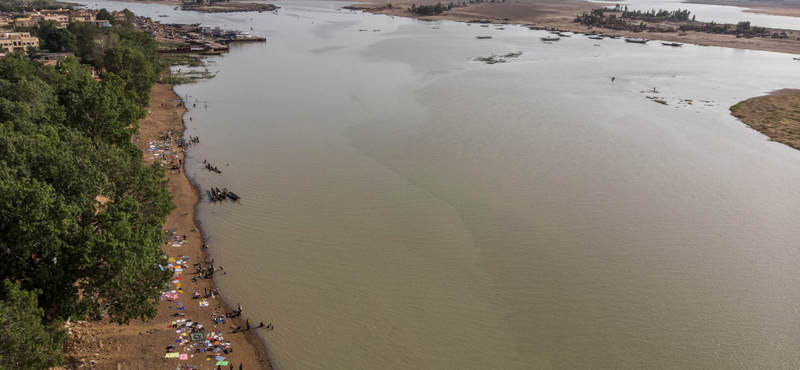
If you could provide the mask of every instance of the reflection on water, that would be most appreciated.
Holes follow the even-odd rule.
[[[341,3],[286,3],[278,14],[181,15],[209,26],[253,27],[255,35],[269,37],[266,44],[235,45],[232,52],[216,60],[216,79],[177,88],[179,95],[208,104],[189,111],[188,134],[202,138],[186,161],[187,171],[200,185],[226,187],[244,198],[238,204],[202,204],[198,210],[215,259],[228,273],[217,280],[224,295],[247,308],[248,319],[275,323],[276,330],[263,333],[279,369],[693,369],[796,368],[800,362],[797,312],[800,296],[797,286],[800,183],[800,152],[767,140],[728,115],[727,106],[774,89],[800,86],[795,64],[787,55],[686,45],[681,48],[627,44],[620,40],[591,40],[579,35],[548,45],[538,41],[545,34],[516,26],[498,30],[448,22],[426,22],[336,10]],[[488,65],[471,59],[520,51],[524,54],[508,63]],[[221,167],[222,175],[201,169],[205,159]],[[164,7],[135,4],[134,12]]]

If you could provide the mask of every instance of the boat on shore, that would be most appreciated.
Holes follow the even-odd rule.
[[[625,40],[626,42],[635,43],[645,44],[649,41],[650,41],[649,39],[639,38],[626,38]]]
[[[662,42],[662,45],[665,46],[679,47],[683,45],[679,43],[670,43]]]

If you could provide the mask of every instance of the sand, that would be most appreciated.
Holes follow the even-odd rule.
[[[243,316],[217,325],[213,323],[211,313],[215,310],[223,313],[231,310],[220,297],[209,299],[209,307],[200,308],[197,300],[191,298],[192,292],[204,293],[204,288],[211,290],[215,288],[211,279],[200,279],[196,284],[191,281],[195,274],[192,264],[201,262],[205,267],[207,257],[201,247],[204,243],[203,235],[195,220],[195,208],[200,198],[198,192],[182,171],[168,171],[169,190],[177,207],[168,217],[164,229],[175,229],[179,236],[186,235],[187,243],[179,247],[161,246],[168,256],[175,258],[181,255],[189,256],[188,269],[184,269],[183,292],[179,300],[185,304],[185,310],[177,311],[175,302],[165,300],[160,302],[157,317],[147,322],[133,321],[127,326],[98,322],[71,322],[72,339],[65,350],[66,363],[62,368],[115,369],[174,369],[180,366],[192,365],[199,369],[211,369],[215,362],[204,359],[210,352],[189,354],[195,356],[186,361],[175,358],[164,358],[167,345],[178,345],[175,341],[179,334],[169,326],[177,319],[188,319],[203,324],[205,328],[221,330],[225,333],[224,338],[231,342],[232,353],[222,354],[238,370],[240,363],[245,370],[270,368],[265,348],[255,333],[257,329],[231,334],[230,325],[245,326],[241,319],[251,318],[253,328],[259,324],[260,318],[248,317],[247,308],[243,306]],[[172,85],[156,84],[151,91],[149,116],[140,122],[140,134],[133,137],[133,141],[142,151],[148,147],[148,142],[156,140],[169,131],[181,136],[184,128],[181,118],[186,108],[173,106],[181,101],[172,90]],[[145,151],[145,159],[148,164],[154,161],[153,154]],[[184,154],[179,148],[176,155],[182,160]],[[172,315],[179,312],[186,316],[181,318]],[[220,295],[225,296],[224,290]]]
[[[796,149],[800,149],[800,90],[794,89],[785,89],[772,92],[770,95],[752,98],[739,103],[731,107],[732,114],[754,129],[769,137],[774,141],[788,145]]]

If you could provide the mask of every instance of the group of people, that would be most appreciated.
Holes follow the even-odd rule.
[[[274,327],[272,323],[265,325],[263,321],[262,321],[258,327],[259,328],[265,328],[268,330],[274,330]],[[233,331],[234,334],[243,329],[239,326],[230,326],[230,327]],[[246,321],[246,330],[250,330],[251,328],[250,320],[248,318]]]
[[[214,273],[216,270],[212,261],[209,265],[208,267],[202,268],[201,269],[201,265],[197,265],[195,266],[197,275],[193,278],[193,282],[197,282],[198,279],[201,279],[212,278]],[[222,267],[219,268],[222,269]]]

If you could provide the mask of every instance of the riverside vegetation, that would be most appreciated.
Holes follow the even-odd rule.
[[[32,30],[48,49],[75,52],[77,57],[64,58],[57,66],[45,66],[32,60],[34,51],[9,53],[0,64],[0,253],[3,259],[0,272],[0,369],[45,369],[63,362],[63,347],[68,337],[63,324],[69,320],[108,318],[112,322],[124,324],[133,319],[146,320],[155,316],[160,290],[171,278],[172,270],[160,268],[168,263],[160,247],[165,238],[162,228],[167,216],[174,208],[162,167],[145,165],[141,151],[131,143],[131,137],[138,132],[138,121],[147,115],[149,91],[166,65],[160,61],[155,42],[149,35],[134,28],[130,21],[115,22],[115,26],[100,28],[83,22],[74,22],[64,29],[44,21]],[[92,67],[101,72],[98,79],[92,73]]]

